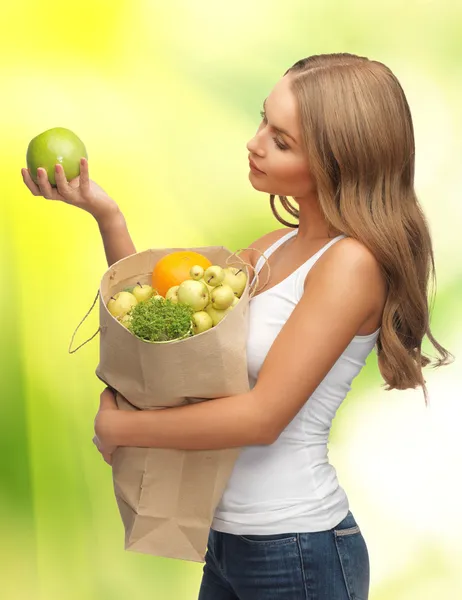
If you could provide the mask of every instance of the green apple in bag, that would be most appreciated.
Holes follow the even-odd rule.
[[[231,306],[224,310],[220,310],[216,309],[211,305],[213,304],[210,304],[206,306],[205,311],[211,317],[213,326],[215,326],[235,307]]]
[[[177,292],[178,302],[191,306],[195,312],[201,311],[206,307],[210,300],[209,292],[205,283],[204,282],[192,279],[187,279],[180,284]]]
[[[175,285],[175,286],[170,287],[167,291],[165,295],[165,300],[170,300],[174,303],[178,303],[178,293],[179,285]]]
[[[234,267],[228,267],[224,269],[225,275],[223,283],[228,285],[232,288],[235,295],[240,298],[245,288],[247,281],[247,276],[245,272],[241,269]]]
[[[231,306],[235,298],[233,289],[229,285],[225,284],[221,284],[213,288],[210,294],[210,302],[214,309],[220,310],[224,310]]]
[[[139,302],[145,301],[153,295],[155,291],[150,285],[146,284],[142,284],[138,281],[135,287],[133,288],[132,293]]]
[[[204,273],[204,268],[200,265],[196,265],[192,266],[189,273],[191,278],[195,280],[199,280],[203,277]]]
[[[194,313],[191,318],[192,322],[193,331],[194,335],[204,332],[213,327],[213,321],[211,316],[204,310],[200,311]]]
[[[215,287],[221,284],[225,278],[225,274],[224,270],[221,266],[217,265],[212,265],[205,270],[203,277],[205,283],[209,286]]]
[[[132,293],[124,291],[121,291],[110,298],[108,302],[107,307],[109,311],[114,317],[118,318],[125,316],[134,306],[138,304],[138,301]]]

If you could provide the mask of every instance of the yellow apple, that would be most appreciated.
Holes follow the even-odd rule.
[[[202,311],[209,302],[210,298],[206,284],[200,281],[191,279],[187,279],[179,285],[177,294],[179,303],[186,304],[192,307],[196,311]]]
[[[224,310],[220,310],[213,308],[212,304],[208,304],[210,305],[206,306],[205,311],[209,314],[212,319],[213,326],[216,326],[230,311],[233,307],[231,306]]]
[[[112,296],[107,305],[109,312],[115,317],[122,317],[128,313],[130,309],[138,303],[136,297],[131,293],[126,291],[122,291]]]
[[[130,314],[126,314],[126,315],[119,319],[119,321],[124,327],[128,328],[128,326],[132,319],[132,317]]]
[[[166,301],[168,299],[172,301],[174,303],[178,303],[178,296],[177,292],[178,292],[179,285],[174,286],[170,287],[166,293],[165,297]]]
[[[140,282],[137,282],[137,285],[133,288],[132,293],[136,298],[139,303],[146,300],[152,296],[154,291],[151,285],[145,284],[142,285]]]
[[[211,291],[210,296],[210,301],[214,309],[223,310],[229,307],[233,303],[234,297],[234,292],[230,285],[222,284],[217,286]]]
[[[227,284],[232,288],[235,295],[240,298],[245,288],[247,281],[247,276],[244,271],[234,267],[228,267],[224,269],[225,275],[223,283]]]
[[[204,311],[199,311],[194,313],[191,318],[192,320],[192,326],[194,335],[204,332],[213,327],[213,323],[212,318],[207,312],[203,310]]]
[[[196,280],[200,280],[204,275],[204,270],[202,266],[198,265],[193,265],[195,266],[192,266],[189,273],[192,279]]]
[[[204,273],[203,278],[207,285],[215,287],[222,283],[225,277],[225,273],[223,268],[218,265],[212,265],[206,269]]]

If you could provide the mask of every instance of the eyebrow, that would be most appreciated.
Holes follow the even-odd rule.
[[[294,137],[285,130],[276,126],[272,125],[272,126],[274,130],[287,136],[293,140],[295,144],[298,144]],[[267,101],[266,97],[263,102],[263,108],[265,111],[266,113],[266,99]]]

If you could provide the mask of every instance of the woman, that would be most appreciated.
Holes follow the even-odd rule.
[[[270,256],[271,276],[264,290],[257,292],[250,304],[250,327],[247,352],[251,392],[208,402],[157,411],[118,411],[111,390],[105,389],[95,421],[96,444],[108,464],[117,446],[133,446],[190,449],[243,448],[212,522],[199,600],[366,600],[369,587],[369,560],[367,546],[327,456],[327,442],[333,418],[370,353],[376,347],[380,371],[389,390],[421,387],[428,400],[422,369],[431,361],[420,351],[425,334],[440,354],[435,366],[449,363],[451,356],[433,337],[429,328],[428,281],[434,270],[432,246],[428,228],[414,190],[414,136],[411,115],[403,90],[393,73],[379,62],[349,54],[311,56],[294,64],[276,84],[264,103],[261,125],[248,144],[251,183],[256,190],[270,194],[272,213],[286,227],[270,232],[250,245]],[[22,176],[32,193],[78,205],[96,218],[103,239],[108,265],[136,251],[118,206],[88,176],[88,162],[82,159],[81,176],[68,183],[59,167],[56,173],[57,189],[52,189],[43,171],[36,186],[25,168]],[[291,225],[278,215],[274,203],[275,195],[299,224]],[[246,250],[240,255],[258,272],[263,262],[255,250]],[[288,202],[292,196],[298,208]]]

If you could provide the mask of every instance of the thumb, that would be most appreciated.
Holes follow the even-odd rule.
[[[100,409],[111,409],[117,408],[117,404],[115,398],[115,394],[111,388],[107,387],[103,391],[100,396]]]

